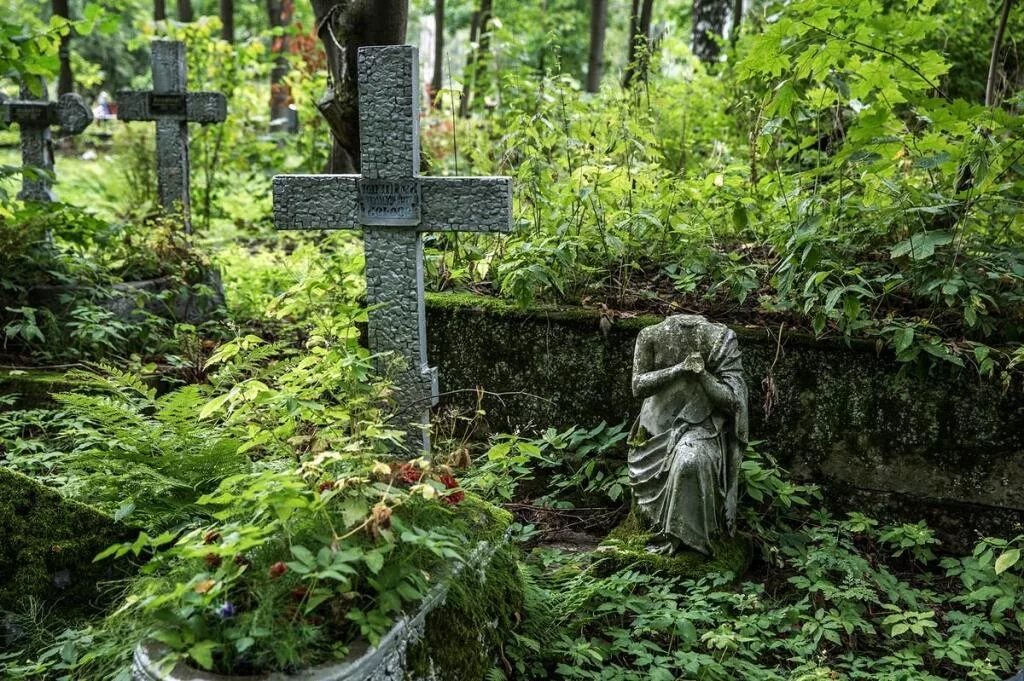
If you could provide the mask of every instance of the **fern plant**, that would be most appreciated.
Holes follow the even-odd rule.
[[[55,394],[68,426],[57,437],[66,454],[69,475],[66,493],[113,512],[118,520],[130,518],[133,523],[156,529],[175,527],[190,519],[205,515],[195,503],[198,498],[214,490],[223,478],[246,471],[251,466],[247,456],[238,452],[241,442],[215,424],[200,423],[198,414],[209,398],[203,386],[186,386],[161,397],[137,375],[107,366],[100,373],[78,372],[73,378],[89,386],[87,391]]]

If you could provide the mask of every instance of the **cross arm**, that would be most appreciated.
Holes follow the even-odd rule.
[[[224,122],[227,115],[226,97],[220,92],[163,93],[124,91],[117,95],[117,116],[120,121],[150,121],[160,118],[173,119],[204,124]],[[184,102],[183,111],[178,102]]]
[[[422,218],[418,229],[422,231],[467,231],[510,232],[512,227],[512,180],[508,177],[420,177],[421,186]]]
[[[278,175],[273,178],[273,199],[274,221],[276,229],[334,229],[359,228],[357,182],[359,176],[353,175]]]

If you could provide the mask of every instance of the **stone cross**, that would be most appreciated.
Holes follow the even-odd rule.
[[[17,198],[28,201],[53,201],[54,197],[51,188],[51,181],[54,165],[50,126],[59,125],[61,134],[77,135],[84,131],[93,121],[92,112],[79,95],[71,93],[63,94],[57,102],[29,99],[28,92],[22,91],[25,99],[0,101],[0,125],[6,127],[15,123],[19,125],[23,166],[36,172],[23,172],[22,188]]]
[[[358,81],[361,175],[278,175],[273,182],[275,226],[279,229],[363,229],[369,315],[368,338],[371,351],[405,359],[405,365],[395,380],[397,401],[406,408],[400,414],[403,427],[409,422],[407,442],[412,448],[429,451],[429,407],[438,402],[437,369],[428,366],[426,351],[422,231],[508,232],[511,228],[512,184],[508,177],[419,177],[419,97],[417,49],[412,46],[360,47],[358,55]]]
[[[125,91],[118,93],[118,119],[125,121],[155,121],[158,192],[159,203],[167,210],[174,210],[177,206],[183,218],[186,232],[191,231],[190,220],[188,138],[188,122],[205,124],[223,122],[227,114],[226,97],[220,92],[188,92],[185,45],[181,42],[158,40],[152,43],[152,68],[153,90],[138,92]]]

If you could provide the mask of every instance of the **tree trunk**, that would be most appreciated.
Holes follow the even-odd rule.
[[[692,51],[700,60],[706,63],[715,63],[720,55],[720,46],[718,40],[724,36],[725,24],[730,12],[730,0],[693,0],[692,17]]]
[[[194,21],[194,15],[191,0],[177,0],[177,8],[178,20],[181,22],[186,23]]]
[[[443,62],[445,42],[444,26],[445,12],[445,5],[444,0],[435,0],[434,10],[435,28],[434,63],[430,85],[430,102],[433,107],[436,98],[443,86]]]
[[[462,97],[460,104],[460,113],[461,117],[467,117],[472,104],[477,83],[482,76],[486,68],[486,57],[489,51],[489,44],[490,40],[489,25],[490,19],[493,13],[493,0],[480,0],[479,10],[474,13],[471,29],[470,42],[476,44],[467,60]]]
[[[61,37],[59,49],[59,57],[60,65],[57,91],[59,95],[75,91],[70,58],[70,50],[71,32]],[[52,0],[52,14],[70,20],[69,5],[68,0]]]
[[[270,131],[287,130],[292,100],[290,90],[285,81],[290,69],[286,55],[288,50],[288,36],[284,30],[281,34],[274,37],[271,50],[276,56],[270,79]],[[269,23],[272,29],[287,29],[291,24],[294,14],[294,0],[267,0],[267,8]]]
[[[739,37],[744,15],[744,0],[734,0],[732,12],[732,19],[733,23],[730,38],[730,44],[734,47]]]
[[[154,0],[154,13],[153,11],[154,21],[166,21],[167,16],[166,13],[166,0]]]
[[[403,44],[405,40],[408,17],[408,0],[312,0],[319,37],[326,53],[331,82],[327,92],[318,103],[318,108],[330,125],[334,139],[328,173],[357,173],[360,164],[357,74],[357,53],[360,46]]]
[[[220,0],[219,5],[219,13],[222,24],[222,39],[233,44],[235,41],[234,2],[234,0]]]
[[[630,21],[630,34],[628,59],[623,79],[623,86],[629,88],[637,79],[646,80],[649,61],[649,44],[653,7],[653,0],[633,0]]]
[[[985,106],[993,106],[995,103],[995,87],[1000,51],[1008,20],[1010,10],[1013,4],[1014,0],[1003,0],[1002,6],[994,38],[986,83],[985,100]]]
[[[587,92],[595,93],[599,90],[602,76],[604,55],[604,47],[607,25],[608,0],[591,0],[590,40],[587,79],[586,88]]]

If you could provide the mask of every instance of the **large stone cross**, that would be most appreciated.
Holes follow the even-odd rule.
[[[408,445],[429,451],[429,407],[438,402],[437,371],[427,365],[422,246],[422,231],[506,232],[511,229],[512,183],[508,177],[419,177],[419,98],[417,49],[412,46],[360,47],[358,55],[358,75],[361,175],[277,175],[273,181],[274,219],[277,229],[362,229],[366,266],[369,343],[372,353],[404,358],[404,367],[395,380],[397,401],[406,408],[399,415],[408,425]]]
[[[220,92],[188,92],[185,45],[181,42],[158,40],[152,43],[152,68],[153,90],[140,92],[124,91],[118,93],[118,119],[125,121],[156,121],[156,143],[158,198],[165,211],[180,207],[186,231],[191,231],[190,222],[188,136],[188,122],[196,122],[204,124],[223,122],[227,117],[226,97]]]
[[[51,182],[54,166],[50,127],[59,124],[62,134],[77,135],[84,131],[93,120],[92,112],[79,95],[71,93],[63,94],[57,102],[42,100],[28,99],[28,93],[23,90],[24,99],[0,101],[0,125],[6,127],[12,124],[19,124],[23,167],[37,171],[23,172],[22,188],[18,195],[19,199],[33,201],[53,201],[54,197],[51,188]]]

